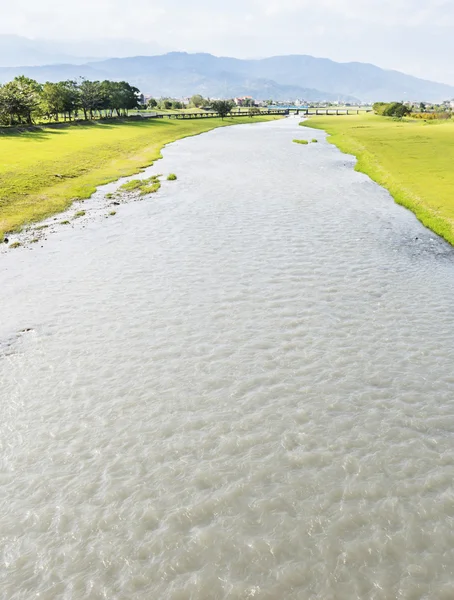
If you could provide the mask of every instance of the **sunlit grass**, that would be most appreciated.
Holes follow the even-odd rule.
[[[137,179],[131,180],[120,186],[120,190],[126,192],[138,192],[142,196],[148,194],[155,193],[161,186],[159,179],[160,175],[153,175],[152,177],[145,179]]]
[[[30,131],[7,130],[0,133],[0,240],[6,231],[16,231],[25,223],[38,221],[68,208],[74,200],[89,198],[98,186],[138,172],[160,157],[162,146],[181,138],[199,134],[218,127],[244,123],[250,124],[250,117],[196,120],[158,120],[97,122],[72,125],[60,128],[45,127]],[[274,120],[276,116],[257,116],[256,121]]]
[[[357,157],[356,170],[367,174],[375,181],[389,190],[395,201],[413,211],[419,221],[454,245],[454,121],[433,121],[426,123],[419,120],[408,119],[401,121],[370,115],[314,117],[302,122],[304,126],[324,130],[330,135],[329,141],[337,146],[343,151]]]

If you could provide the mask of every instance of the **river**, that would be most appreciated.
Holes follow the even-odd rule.
[[[15,249],[1,256],[0,391],[0,595],[2,599],[216,600],[220,599],[313,600],[450,600],[454,593],[454,250],[422,225],[367,177],[354,171],[354,160],[326,142],[324,132],[302,129],[294,117],[280,121],[225,128],[172,144],[149,173],[175,172],[179,178],[145,201],[120,206],[116,216],[61,230],[39,246]],[[294,138],[317,137],[320,143],[307,146],[291,143]]]

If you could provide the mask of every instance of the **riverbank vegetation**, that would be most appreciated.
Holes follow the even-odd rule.
[[[7,231],[18,231],[25,223],[38,221],[68,208],[74,200],[88,199],[98,186],[141,171],[161,157],[161,150],[164,145],[185,137],[199,134],[218,127],[251,122],[250,118],[246,116],[225,119],[215,118],[195,120],[116,120],[87,122],[57,127],[31,127],[27,129],[6,129],[0,132],[0,240]],[[257,116],[258,121],[267,121],[279,118],[275,116]]]
[[[127,182],[120,187],[120,191],[133,193],[137,193],[141,196],[157,192],[161,188],[161,183],[159,179],[162,175],[154,175],[149,178],[143,179],[134,179]]]
[[[412,119],[397,120],[370,114],[369,115],[347,116],[313,117],[303,122],[304,126],[325,130],[330,136],[329,141],[346,153],[354,155],[358,159],[356,170],[365,173],[378,183],[389,190],[395,201],[413,211],[419,220],[425,225],[454,245],[454,171],[451,167],[454,163],[454,122],[450,120],[432,121],[428,122]]]
[[[411,118],[427,120],[445,120],[453,118],[451,109],[447,104],[441,105],[432,105],[429,107],[424,103],[419,103],[419,105],[413,105],[396,102],[387,103],[383,102],[377,102],[373,104],[373,109],[376,115],[378,115],[400,119],[410,116]]]
[[[375,102],[373,108],[375,114],[387,117],[391,117],[402,118],[406,116],[410,115],[411,111],[410,107],[400,102],[393,102],[389,103],[379,102]]]
[[[196,94],[188,101],[169,98],[149,99],[145,107],[144,98],[137,88],[124,81],[91,81],[84,79],[41,83],[24,76],[17,76],[11,81],[0,86],[0,126],[2,127],[84,120],[107,119],[125,117],[131,114],[146,116],[177,114],[205,113],[223,118],[229,114],[245,112],[251,117],[257,116],[263,111],[254,105],[251,99],[247,107],[235,107],[233,100],[210,100]]]
[[[34,80],[24,76],[18,76],[11,81],[0,86],[0,125],[18,125],[23,124],[30,125],[47,120],[57,122],[61,119],[65,121],[76,120],[80,113],[84,119],[103,118],[126,116],[129,110],[139,107],[140,91],[126,82],[102,81],[90,81],[83,79],[79,81],[64,81],[56,83],[47,82],[43,85]]]

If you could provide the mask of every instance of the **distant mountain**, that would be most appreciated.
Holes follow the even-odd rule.
[[[90,59],[87,53],[80,57],[76,57],[64,52],[62,48],[56,47],[51,43],[39,42],[18,36],[12,35],[0,35],[0,67],[28,66],[60,63],[64,62],[67,63],[84,64]]]
[[[107,39],[99,38],[95,40],[67,41],[50,41],[37,39],[33,40],[21,36],[0,34],[0,67],[39,66],[65,63],[70,64],[84,64],[91,60],[110,57],[122,57],[143,54],[152,55],[164,52],[163,48],[152,42],[146,43],[131,39]]]
[[[454,98],[454,87],[417,78],[395,71],[384,70],[373,65],[361,63],[338,63],[331,60],[300,55],[271,57],[259,60],[245,60],[201,54],[173,53],[156,56],[141,56],[94,61],[81,65],[62,64],[38,67],[0,68],[0,82],[9,80],[17,74],[24,74],[40,81],[54,81],[82,76],[93,79],[124,79],[140,88],[142,92],[160,96],[186,96],[196,93],[211,97],[230,97],[242,95],[250,95],[259,99],[287,100],[301,98],[311,101],[332,100],[348,101],[409,100],[434,102]]]

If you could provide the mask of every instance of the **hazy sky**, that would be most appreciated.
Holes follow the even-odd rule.
[[[212,0],[134,0],[128,3],[123,0],[15,0],[0,0],[1,15],[0,33],[16,34],[34,38],[63,39],[133,38],[145,42],[155,42],[167,50],[203,51],[221,55],[252,57],[297,53],[328,57],[341,61],[356,60],[405,71],[417,75],[454,84],[454,35],[454,0],[288,0],[231,0],[223,4]]]

